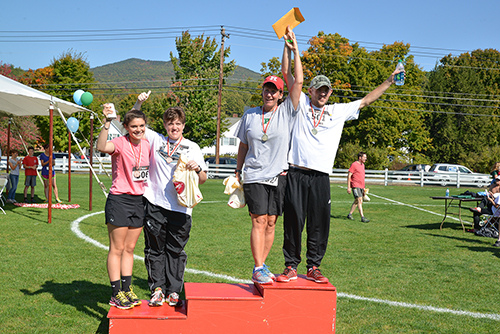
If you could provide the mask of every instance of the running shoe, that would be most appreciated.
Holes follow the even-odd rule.
[[[134,307],[134,305],[128,299],[123,291],[120,291],[116,296],[112,296],[109,302],[109,305],[114,306],[120,309],[129,309]]]
[[[371,221],[367,218],[363,217],[361,218],[361,222],[367,223]]]
[[[132,285],[131,287],[130,285],[130,290],[126,292],[125,293],[125,294],[128,299],[133,305],[134,306],[141,305],[142,303],[142,302],[138,297],[133,291]]]
[[[62,203],[62,201],[58,198],[56,198],[57,203]]]
[[[291,267],[291,266],[287,266],[289,267],[286,267],[283,273],[276,278],[276,281],[279,282],[288,282],[292,280],[297,280],[297,270]]]
[[[353,216],[351,216],[353,215],[349,213],[347,216],[348,219],[350,220],[354,220]]]
[[[269,277],[274,281],[276,281],[276,276],[270,271],[269,267],[265,264],[263,264],[263,267]]]
[[[273,280],[268,276],[266,271],[263,267],[259,269],[253,271],[252,280],[254,283],[263,285],[268,284],[272,284],[273,282]]]
[[[179,302],[179,295],[176,293],[174,292],[170,294],[169,295],[165,301],[166,303],[167,301],[170,306],[177,306]]]
[[[308,280],[312,280],[316,282],[317,283],[327,283],[329,282],[328,278],[327,278],[321,274],[321,272],[318,267],[313,266],[312,268],[309,268],[307,273],[306,277]]]
[[[150,306],[162,306],[165,299],[164,293],[163,293],[161,288],[159,287],[157,287],[154,291],[151,296],[151,298],[148,304]]]

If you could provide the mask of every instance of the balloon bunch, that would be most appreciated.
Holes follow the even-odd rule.
[[[75,103],[79,105],[82,105],[87,106],[91,104],[93,100],[93,97],[91,93],[89,92],[84,92],[83,90],[79,89],[78,90],[74,92],[73,97]]]

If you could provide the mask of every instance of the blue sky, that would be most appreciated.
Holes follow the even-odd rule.
[[[0,61],[25,69],[35,69],[48,66],[53,58],[70,49],[83,53],[92,68],[132,58],[168,61],[170,51],[176,52],[175,39],[181,31],[189,29],[192,35],[205,34],[216,38],[220,45],[220,26],[224,25],[230,36],[225,45],[231,48],[230,59],[235,59],[237,64],[258,72],[262,63],[275,56],[281,57],[283,42],[274,35],[272,24],[293,7],[299,7],[306,20],[294,30],[299,37],[301,51],[307,48],[306,40],[321,31],[328,33],[337,33],[370,49],[379,49],[382,45],[400,41],[411,44],[411,53],[416,55],[416,62],[426,70],[431,70],[440,58],[448,54],[458,55],[463,52],[489,48],[500,50],[500,36],[498,26],[498,14],[500,10],[500,0],[455,1],[445,0],[395,1],[391,0],[331,1],[264,1],[256,0],[247,2],[231,1],[162,1],[136,2],[128,0],[107,2],[93,0],[74,2],[56,0],[45,2],[29,0],[25,1],[10,1],[2,6],[5,11],[0,22]],[[116,40],[108,36],[99,36],[121,28],[120,36],[135,40]],[[53,35],[75,35],[74,30],[87,31],[78,33],[79,37],[57,37],[65,41],[49,42]],[[145,37],[150,28],[160,28],[156,35],[162,38],[149,39]]]

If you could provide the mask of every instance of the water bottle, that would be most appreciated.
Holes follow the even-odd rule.
[[[404,66],[401,59],[399,61],[396,67],[396,70],[399,71],[395,76],[394,80],[396,85],[400,86],[404,85],[405,76],[403,70],[404,72]]]
[[[447,188],[446,191],[446,197],[449,197],[449,188]]]

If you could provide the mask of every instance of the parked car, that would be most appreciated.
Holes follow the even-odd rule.
[[[394,175],[396,175],[396,180],[400,180],[404,178],[416,178],[420,177],[420,174],[422,170],[425,172],[429,171],[429,170],[431,166],[427,164],[412,164],[406,166],[401,169],[394,172]]]
[[[425,180],[429,182],[438,182],[443,186],[457,183],[458,171],[460,174],[460,182],[462,183],[473,184],[480,188],[486,186],[491,183],[491,178],[489,174],[475,173],[468,168],[462,165],[452,164],[439,163],[431,166]]]
[[[237,160],[235,158],[223,157],[219,157],[219,164],[232,164],[236,165],[237,164]],[[215,164],[216,158],[214,157],[210,157],[206,159],[205,158],[205,162],[209,164]]]

